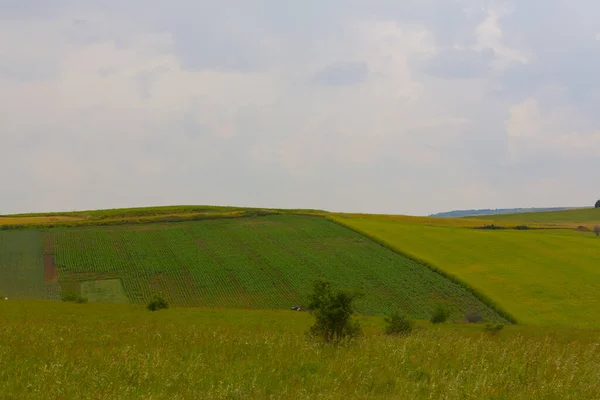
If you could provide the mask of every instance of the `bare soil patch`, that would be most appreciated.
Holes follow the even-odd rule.
[[[55,256],[47,254],[43,256],[44,258],[44,282],[57,282],[58,278],[57,267],[55,263]]]

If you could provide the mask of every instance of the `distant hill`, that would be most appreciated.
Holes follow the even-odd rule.
[[[431,217],[450,218],[472,216],[494,215],[501,214],[511,214],[532,213],[537,212],[560,211],[574,209],[579,207],[553,207],[551,208],[519,208],[497,209],[479,209],[461,210],[457,210],[428,215]]]

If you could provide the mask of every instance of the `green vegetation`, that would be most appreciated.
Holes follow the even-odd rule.
[[[361,333],[358,321],[354,318],[355,310],[354,302],[359,297],[359,293],[346,290],[341,290],[333,291],[331,282],[323,280],[317,280],[314,284],[313,293],[310,294],[308,307],[315,319],[315,324],[308,330],[309,334],[322,340],[327,343],[337,342],[338,343],[344,339],[356,337]]]
[[[562,225],[567,224],[574,227],[578,225],[590,226],[596,223],[600,223],[600,208],[586,208],[582,209],[528,213],[511,214],[488,216],[482,218],[503,222],[531,222],[543,224],[549,224]],[[467,217],[464,219],[479,219],[483,217]]]
[[[407,318],[403,315],[396,311],[389,316],[384,318],[385,323],[386,321],[385,332],[388,335],[396,335],[401,336],[411,334],[414,328],[414,321]]]
[[[147,308],[150,311],[156,311],[169,308],[168,304],[164,298],[160,296],[156,296],[148,303]]]
[[[104,280],[93,280],[80,282],[79,285],[81,295],[93,302],[128,303],[128,299],[123,289],[120,279],[108,279]]]
[[[20,232],[0,232],[0,292],[4,296],[11,298],[46,298],[46,287],[44,281],[44,265],[42,249],[39,237],[39,233],[35,232],[18,231]]]
[[[366,314],[386,314],[397,308],[414,318],[427,318],[439,301],[448,302],[456,319],[461,319],[465,311],[473,307],[479,310],[488,320],[503,321],[497,314],[464,288],[426,268],[381,246],[350,230],[324,218],[292,215],[275,215],[253,218],[224,219],[173,224],[159,224],[119,227],[102,227],[53,230],[55,260],[62,289],[76,282],[120,278],[125,292],[132,303],[145,305],[157,293],[163,293],[166,301],[174,306],[191,306],[260,309],[278,308],[288,309],[295,304],[302,304],[311,290],[314,279],[323,278],[332,281],[338,287],[362,290],[367,295],[357,301],[357,311]]]
[[[412,258],[423,262],[468,285],[516,317],[519,322],[531,324],[594,327],[600,327],[600,308],[597,303],[600,290],[600,241],[591,235],[570,230],[483,230],[398,223],[394,219],[373,217],[358,218],[336,217],[336,220],[383,243]]]
[[[78,293],[74,292],[70,292],[66,293],[63,293],[61,297],[62,301],[69,302],[77,303],[79,304],[83,304],[88,302],[88,299]]]
[[[118,225],[192,221],[231,218],[238,218],[280,214],[322,215],[325,211],[305,209],[269,209],[245,207],[199,206],[164,206],[160,207],[150,207],[64,212],[48,213],[19,214],[7,216],[0,216],[0,229],[7,230],[33,228],[72,227],[95,226],[107,226]]]
[[[312,321],[308,313],[288,311],[261,311],[170,309],[152,313],[140,306],[94,303],[83,306],[56,301],[0,301],[0,392],[3,398],[56,399],[138,399],[142,398],[163,399],[338,399],[342,398],[384,399],[457,398],[490,399],[595,399],[600,397],[599,331],[517,326],[507,326],[497,335],[487,335],[481,326],[464,324],[420,325],[424,328],[402,338],[383,334],[384,319],[373,317],[359,319],[365,335],[346,346],[326,346],[308,341],[304,333]]]
[[[440,304],[436,308],[430,318],[430,322],[434,324],[444,323],[445,322],[449,319],[450,315],[450,310],[446,307],[445,306]]]

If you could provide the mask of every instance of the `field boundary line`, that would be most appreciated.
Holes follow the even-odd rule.
[[[329,220],[337,224],[353,231],[369,239],[401,256],[405,257],[429,269],[464,288],[483,303],[508,321],[514,324],[519,324],[518,320],[511,314],[498,305],[497,303],[485,294],[460,278],[421,258],[400,249],[383,239],[377,236],[350,225],[334,216],[324,216]]]

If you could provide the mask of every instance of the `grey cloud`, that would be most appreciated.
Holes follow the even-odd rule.
[[[35,63],[31,60],[10,58],[5,56],[0,55],[0,78],[4,78],[10,80],[20,82],[39,82],[54,79],[58,76],[58,68],[54,65],[40,65]]]
[[[341,86],[354,85],[365,81],[368,77],[369,72],[368,65],[364,62],[347,62],[328,66],[317,73],[315,75],[313,79],[317,84],[336,86]]]
[[[448,78],[455,78],[459,79],[480,77],[485,75],[490,69],[490,63],[494,58],[494,51],[490,49],[486,49],[482,51],[449,49],[442,51],[432,58],[424,62],[423,69],[428,73],[437,76]]]

